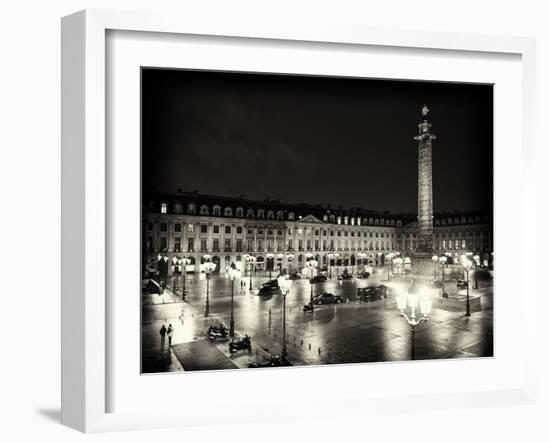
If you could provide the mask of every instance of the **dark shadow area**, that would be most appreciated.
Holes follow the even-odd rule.
[[[61,423],[61,409],[59,408],[38,408],[40,409],[35,409],[35,412],[39,415],[45,418],[45,419],[55,423]]]

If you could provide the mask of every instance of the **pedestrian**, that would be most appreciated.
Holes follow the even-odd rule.
[[[174,332],[171,324],[169,324],[169,326],[167,330],[168,342],[169,349],[172,345],[172,339]]]
[[[161,355],[163,351],[165,343],[165,338],[167,331],[166,327],[163,324],[160,330],[161,342]]]

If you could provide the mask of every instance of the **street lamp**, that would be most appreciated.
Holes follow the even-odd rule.
[[[478,287],[478,268],[480,265],[480,256],[477,254],[473,256],[473,258],[475,263],[474,278],[474,287],[477,291]]]
[[[182,261],[182,273],[183,283],[182,294],[182,298],[184,298],[186,290],[186,280],[187,264],[188,266],[191,262],[192,261],[188,258],[182,258],[181,263]]]
[[[434,281],[437,279],[436,274],[436,266],[439,261],[439,257],[437,255],[433,255],[432,258],[433,265]]]
[[[406,292],[402,292],[397,295],[397,305],[400,311],[400,316],[404,318],[410,326],[411,330],[411,336],[412,340],[411,345],[411,360],[415,360],[415,336],[417,326],[423,322],[428,320],[428,315],[431,313],[432,299],[431,293],[427,292],[419,293],[418,286],[414,280],[411,280],[411,283]],[[416,316],[416,310],[420,303],[420,312],[422,316],[418,320]],[[411,310],[408,316],[406,312],[407,306]]]
[[[239,272],[232,261],[227,272],[231,281],[231,298],[230,321],[230,329],[229,333],[232,338],[234,337],[234,281],[237,276],[238,278]]]
[[[292,262],[294,258],[294,254],[290,253],[289,252],[286,256],[287,261],[288,265],[288,271],[289,275],[291,271],[291,262]]]
[[[316,268],[317,268],[318,264],[319,263],[313,258],[306,262],[306,266],[309,268],[310,272],[310,305],[313,311],[313,273]]]
[[[469,284],[469,272],[473,265],[473,261],[469,259],[468,255],[465,254],[460,257],[462,267],[466,272],[466,288],[467,292],[466,305],[466,315],[467,317],[471,316],[470,311],[470,307]]]
[[[266,256],[267,261],[268,260],[271,260],[271,264],[269,270],[269,280],[271,280],[272,271],[274,255],[272,253],[268,253]]]
[[[290,290],[292,284],[292,280],[290,279],[288,275],[280,275],[277,280],[279,287],[283,296],[283,324],[282,351],[281,356],[284,360],[287,356],[286,335],[286,297]]]
[[[209,298],[209,281],[211,272],[215,269],[216,265],[211,260],[211,256],[207,254],[202,257],[204,261],[203,268],[205,272],[205,275],[207,283],[206,299],[205,312],[204,316],[207,317],[209,316],[210,305]]]
[[[283,253],[279,253],[277,256],[277,263],[279,274],[283,273],[282,264],[284,256],[284,254]]]
[[[442,276],[442,280],[443,286],[444,288],[444,268],[447,261],[447,257],[446,256],[442,256],[438,258],[441,265]]]
[[[254,264],[256,261],[256,257],[255,257],[251,255],[246,255],[245,257],[246,261],[249,266],[250,270],[249,271],[249,276],[250,280],[249,281],[249,290],[252,291],[252,271]]]

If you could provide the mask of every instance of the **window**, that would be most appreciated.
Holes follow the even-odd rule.
[[[303,234],[303,230],[301,227],[297,229],[297,233],[298,235],[302,235]]]
[[[268,229],[268,235],[273,235],[273,230],[272,229]]]
[[[293,249],[293,242],[294,241],[290,240],[288,242],[288,249],[291,250]]]
[[[310,251],[311,249],[311,240],[308,239],[307,242],[307,250]]]
[[[278,236],[282,236],[282,230],[277,230],[277,234]]]
[[[232,209],[230,207],[226,207],[224,210],[224,216],[232,216]]]
[[[257,212],[257,218],[262,219],[264,218],[264,211],[263,209],[259,209]]]
[[[166,214],[167,212],[167,203],[163,202],[161,204],[161,212],[162,214]]]
[[[274,213],[271,209],[270,211],[268,211],[267,215],[267,219],[274,219]]]
[[[311,229],[309,228],[306,229],[306,234],[307,236],[311,235]]]
[[[460,245],[459,240],[455,240],[455,248],[457,251],[460,247]]]
[[[174,231],[180,233],[181,231],[181,225],[180,223],[176,223],[174,226]]]
[[[214,239],[213,240],[213,251],[215,252],[219,252],[219,240],[220,239],[216,238]]]
[[[207,215],[209,214],[209,210],[208,206],[204,205],[202,206],[201,206],[200,210],[200,214],[203,215]]]
[[[446,249],[446,240],[443,240],[442,239],[441,244],[442,249]]]
[[[241,226],[238,226],[237,229],[237,234],[242,234],[242,230],[243,230]]]
[[[242,239],[237,239],[236,244],[236,251],[238,252],[242,252]]]
[[[319,230],[315,230],[315,236],[319,236]]]
[[[195,239],[192,238],[188,239],[188,252],[194,252],[194,240]]]
[[[247,218],[254,218],[254,213],[253,209],[248,209],[247,212]]]
[[[298,242],[298,246],[300,252],[301,251],[303,250],[303,240],[300,239]]]
[[[347,225],[348,223],[348,216],[345,216],[344,219],[344,224]]]
[[[339,236],[341,236],[341,231],[337,231],[337,236],[341,237]]]
[[[207,233],[207,225],[203,224],[200,227],[200,232],[203,233]]]
[[[188,214],[193,214],[193,216],[196,212],[196,208],[195,204],[191,203],[189,203],[187,207],[187,210]]]
[[[355,236],[355,232],[353,231],[351,231],[351,236],[354,237]]]
[[[247,239],[247,251],[251,252],[252,250],[253,252],[253,240],[249,239],[248,241]]]
[[[166,251],[167,247],[167,238],[165,237],[161,237],[160,240],[160,247],[161,251]]]
[[[227,252],[231,251],[231,239],[225,239],[224,246],[224,250]]]
[[[242,207],[238,207],[236,210],[236,215],[237,217],[241,217],[241,219],[244,215],[244,209]]]
[[[335,223],[335,217],[334,215],[330,215],[329,217],[330,223]]]
[[[258,232],[259,235],[263,235],[263,229],[259,229]]]
[[[277,211],[277,219],[279,220],[283,220],[284,217],[283,212],[284,211],[281,210]]]
[[[214,206],[213,209],[213,215],[218,216],[222,215],[221,214],[221,207],[219,206]]]
[[[315,242],[315,250],[319,250],[319,240],[316,239]]]
[[[293,212],[289,212],[288,217],[289,220],[294,220],[295,218],[295,214]]]
[[[347,237],[348,235],[348,231],[344,231],[344,236]]]
[[[214,225],[213,228],[213,232],[214,234],[218,234],[219,232],[219,227],[218,225]]]
[[[341,224],[341,218],[339,215],[337,218],[337,224]]]
[[[167,224],[165,223],[161,223],[160,226],[160,231],[163,232],[167,232]]]
[[[462,249],[466,249],[466,240],[462,240]]]
[[[258,240],[258,249],[259,251],[263,251],[263,242],[262,240]]]
[[[330,232],[330,236],[334,236],[334,232],[332,229]]]
[[[323,220],[324,222],[328,222],[328,215],[325,214],[323,217]]]
[[[293,229],[292,228],[288,228],[288,235],[292,235],[293,233]]]
[[[194,225],[192,224],[188,224],[188,231],[189,233],[193,233],[194,231]]]
[[[200,243],[201,244],[201,248],[200,251],[202,252],[206,252],[207,250],[207,241],[204,239],[202,239]]]
[[[225,226],[225,234],[231,234],[231,226]]]

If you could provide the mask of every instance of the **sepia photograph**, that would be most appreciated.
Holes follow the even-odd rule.
[[[493,84],[485,84],[151,68],[141,68],[141,368],[141,374],[362,363],[493,357]]]

